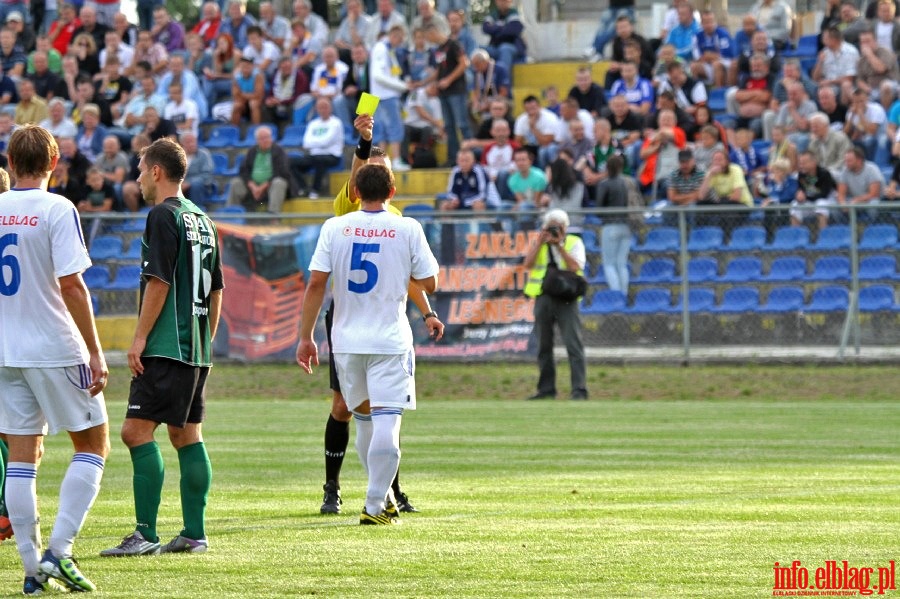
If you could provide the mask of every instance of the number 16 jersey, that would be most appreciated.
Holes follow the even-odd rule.
[[[428,245],[421,225],[412,218],[397,216],[385,211],[359,211],[327,220],[323,225],[309,270],[331,273],[335,310],[332,339],[334,353],[368,354],[403,354],[413,348],[413,338],[406,312],[407,291],[410,279],[424,279],[438,274],[438,264]]]

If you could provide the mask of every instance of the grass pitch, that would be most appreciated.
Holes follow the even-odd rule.
[[[848,560],[852,566],[880,567],[900,556],[900,478],[898,440],[900,382],[893,367],[589,368],[591,401],[521,402],[532,391],[536,375],[534,365],[421,365],[419,371],[420,409],[404,418],[401,481],[421,514],[409,515],[396,527],[358,527],[365,482],[351,442],[342,479],[345,514],[321,517],[322,433],[328,410],[327,368],[307,378],[294,366],[216,367],[211,375],[206,438],[215,473],[208,514],[209,553],[130,559],[99,559],[97,552],[116,543],[133,527],[130,460],[118,437],[129,375],[117,369],[107,395],[114,439],[102,490],[75,549],[81,565],[106,597],[531,597],[771,597],[774,562],[800,561],[813,570],[828,560]],[[46,540],[55,514],[57,489],[69,454],[64,437],[49,438],[38,485]],[[181,524],[176,457],[159,432],[168,470],[159,528],[164,541],[178,533]],[[21,593],[21,567],[12,541],[0,545],[0,595]],[[560,370],[561,395],[569,372]]]

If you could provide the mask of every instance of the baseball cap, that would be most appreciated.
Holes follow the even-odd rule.
[[[24,22],[23,14],[18,11],[12,11],[7,15],[6,22],[15,21]]]
[[[678,158],[679,162],[686,162],[694,158],[692,150],[688,149],[684,149],[678,152]]]

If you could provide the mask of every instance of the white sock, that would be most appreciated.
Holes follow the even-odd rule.
[[[49,548],[56,557],[67,557],[72,555],[75,538],[83,525],[87,515],[99,492],[104,465],[104,459],[93,453],[75,453],[65,475],[60,488],[59,511],[49,541]]]
[[[393,480],[396,475],[400,460],[399,434],[403,410],[399,409],[372,408],[372,437],[368,453],[369,473],[369,479],[366,500],[366,511],[371,515],[381,514],[385,507],[385,500]]]
[[[36,576],[42,550],[39,517],[37,511],[36,479],[37,473],[37,467],[34,463],[10,462],[7,464],[6,481],[6,503],[18,550],[22,560],[26,576]]]
[[[354,419],[356,423],[356,432],[355,447],[363,468],[367,475],[369,471],[368,464],[368,454],[370,445],[372,438],[372,419],[370,415],[358,414],[354,413]]]

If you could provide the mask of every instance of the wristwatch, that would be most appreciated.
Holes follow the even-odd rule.
[[[423,321],[427,321],[430,317],[438,318],[438,315],[434,312],[427,312],[423,317]]]

